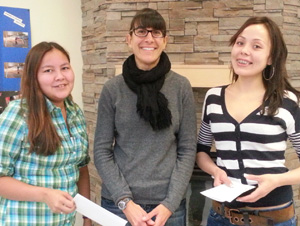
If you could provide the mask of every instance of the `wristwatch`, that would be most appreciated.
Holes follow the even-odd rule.
[[[125,210],[126,207],[128,202],[132,199],[129,198],[125,198],[121,200],[118,202],[118,208],[121,210]]]

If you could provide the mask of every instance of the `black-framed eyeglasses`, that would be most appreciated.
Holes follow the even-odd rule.
[[[137,37],[146,37],[148,34],[150,32],[153,38],[163,38],[165,36],[161,30],[150,30],[143,28],[136,28],[131,30]]]

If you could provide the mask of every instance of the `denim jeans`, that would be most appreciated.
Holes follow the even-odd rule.
[[[166,223],[165,226],[186,226],[186,200],[183,200],[180,205],[178,209],[171,216]],[[101,202],[101,206],[107,210],[126,220],[127,220],[125,214],[115,205],[113,201],[103,198],[102,198]],[[147,213],[151,212],[157,205],[147,205],[139,204]],[[127,226],[131,226],[130,222],[125,225]]]
[[[230,223],[229,219],[228,219],[217,213],[212,209],[211,208],[208,218],[207,222],[207,226],[235,226],[235,225]],[[296,226],[296,218],[294,215],[294,217],[290,219],[287,221],[275,224],[273,225],[276,226]]]

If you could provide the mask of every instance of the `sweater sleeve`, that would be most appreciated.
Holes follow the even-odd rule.
[[[108,189],[114,202],[117,203],[124,197],[128,197],[132,198],[132,194],[128,185],[117,164],[114,160],[114,154],[113,147],[114,139],[115,117],[115,110],[113,102],[113,98],[112,93],[105,84],[104,86],[99,100],[98,107],[98,111],[97,122],[94,141],[94,162],[98,172],[103,181],[105,181],[105,185]]]
[[[204,99],[204,102],[202,112],[202,119],[198,135],[197,140],[197,152],[204,152],[210,155],[210,152],[213,140],[213,137],[210,126],[210,121],[207,108],[208,108],[209,102],[208,104],[209,100],[208,99],[210,91],[208,91]]]
[[[184,84],[182,94],[182,103],[181,110],[180,125],[179,130],[177,136],[177,159],[171,177],[169,187],[166,198],[161,203],[174,213],[179,206],[184,196],[188,186],[190,178],[192,174],[195,162],[196,148],[196,117],[194,99],[192,88],[187,80]]]

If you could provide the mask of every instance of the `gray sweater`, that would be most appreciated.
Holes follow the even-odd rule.
[[[167,207],[170,211],[175,212],[184,196],[193,170],[195,160],[196,148],[196,118],[193,94],[189,81],[184,77],[172,71],[170,71],[166,76],[165,82],[161,90],[169,102],[168,106],[172,114],[172,124],[169,128],[154,132],[149,123],[140,118],[136,111],[136,105],[137,97],[135,93],[131,91],[124,81],[123,76],[119,75],[106,82],[104,86],[99,100],[97,124],[94,142],[94,159],[95,165],[102,180],[102,197],[113,200],[117,204],[123,197],[131,197],[135,203],[142,204],[162,204]]]

